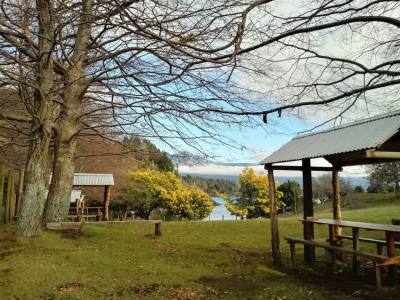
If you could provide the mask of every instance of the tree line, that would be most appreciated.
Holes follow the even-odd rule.
[[[239,188],[238,183],[231,180],[221,179],[210,178],[206,178],[198,176],[188,175],[183,175],[182,178],[183,182],[188,185],[197,187],[208,193],[209,195],[213,196],[217,196],[222,193],[232,195],[238,192]]]

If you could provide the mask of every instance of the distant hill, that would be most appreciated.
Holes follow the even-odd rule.
[[[231,175],[209,174],[193,173],[189,173],[181,172],[183,173],[179,173],[183,176],[188,175],[206,178],[213,179],[218,179],[229,180],[234,182],[238,182],[240,176],[236,175]],[[369,185],[369,183],[368,178],[364,177],[341,177],[345,180],[349,182],[351,186],[355,187],[356,186],[362,186],[365,190]],[[302,187],[302,177],[300,176],[286,177],[288,176],[276,176],[275,178],[281,185],[289,180],[293,180],[297,181]]]

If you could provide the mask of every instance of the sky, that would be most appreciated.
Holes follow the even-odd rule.
[[[347,106],[346,102],[339,102],[327,107],[320,107],[305,108],[301,113],[302,118],[283,112],[282,118],[268,116],[268,124],[263,124],[260,117],[259,126],[239,129],[222,127],[217,129],[225,136],[243,147],[238,149],[224,144],[206,143],[201,144],[203,149],[210,157],[209,162],[195,165],[179,164],[179,171],[183,173],[228,175],[238,175],[245,166],[254,166],[258,172],[262,172],[264,167],[257,165],[260,161],[278,149],[298,134],[311,129],[337,115]],[[370,36],[364,36],[364,29],[357,34],[346,26],[340,29],[329,30],[318,36],[317,47],[322,54],[354,59],[369,67],[375,66],[382,58],[367,51],[363,55],[359,55],[359,50],[365,47],[364,41],[369,42]],[[393,99],[382,94],[382,89],[375,94],[365,93],[356,104],[346,114],[344,119],[339,121],[345,123],[387,112],[394,108],[389,105]],[[235,71],[233,78],[237,79],[244,87],[267,95],[273,82],[268,80],[268,76],[274,78],[274,71],[285,74],[285,70],[292,68],[292,62],[281,61],[278,67],[268,69],[269,65],[258,64],[258,59],[256,65],[265,66],[264,77],[257,73],[253,76]],[[277,12],[284,15],[310,8],[301,6],[301,2],[285,0],[280,2],[275,8]],[[364,167],[345,167],[342,176],[366,176],[366,171]],[[287,72],[287,76],[300,81],[309,79],[314,77],[303,77],[303,72],[295,73]],[[265,98],[265,110],[277,105],[276,99]],[[323,159],[313,159],[312,166],[329,166],[328,162]],[[276,176],[300,176],[299,172],[278,171]],[[279,50],[276,59],[283,58],[291,54]],[[260,57],[264,56],[265,49],[261,49],[255,53]],[[360,84],[358,79],[349,83],[355,86]],[[328,128],[334,125],[340,125],[331,123],[321,128]],[[282,93],[291,93],[285,86]],[[378,99],[380,100],[368,102],[366,98]],[[329,88],[322,91],[329,94]],[[366,81],[363,77],[361,84]],[[371,32],[371,37],[376,37]],[[396,100],[394,105],[398,105]],[[396,89],[396,98],[398,94]],[[260,17],[256,15],[256,19]],[[252,42],[251,38],[248,42]]]
[[[179,165],[179,172],[193,174],[239,175],[242,170],[246,167],[253,167],[259,173],[265,172],[259,162],[266,157],[271,154],[300,133],[308,130],[318,124],[319,120],[313,121],[302,120],[293,116],[283,114],[281,118],[274,119],[272,124],[263,124],[260,119],[260,127],[246,128],[242,130],[224,130],[226,135],[246,147],[240,150],[225,145],[213,146],[208,148],[209,153],[216,157],[210,159],[210,163],[199,164],[195,165]],[[361,166],[345,167],[340,175],[345,176],[366,176],[365,168]],[[301,172],[291,171],[276,171],[276,176],[301,176]],[[313,166],[331,166],[328,162],[322,158],[310,160]],[[323,172],[317,172],[312,175],[317,176],[324,174]],[[291,165],[299,165],[301,162],[292,162]]]

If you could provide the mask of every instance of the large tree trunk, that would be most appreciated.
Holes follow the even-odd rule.
[[[26,177],[24,193],[24,200],[17,228],[17,235],[25,237],[35,236],[40,233],[42,216],[45,202],[45,198],[47,183],[49,172],[47,171],[48,163],[48,152],[51,135],[50,132],[43,131],[45,132],[37,132],[32,142],[26,166]]]
[[[53,13],[54,5],[53,0],[36,0],[36,6],[38,14],[39,28],[39,49],[37,65],[36,82],[36,89],[34,95],[34,109],[30,145],[28,157],[26,165],[26,178],[24,192],[24,201],[17,228],[17,235],[25,237],[35,236],[40,233],[48,176],[48,154],[52,131],[52,119],[53,113],[52,109],[53,75],[53,57],[54,25]]]
[[[56,139],[56,145],[53,169],[53,173],[50,188],[45,207],[43,221],[44,223],[49,222],[60,222],[66,220],[69,212],[70,202],[74,171],[74,157],[76,146],[76,141],[74,140],[70,141],[65,138],[65,133],[60,133]]]
[[[65,75],[65,87],[63,95],[63,108],[60,117],[61,121],[57,127],[57,135],[56,152],[53,170],[53,177],[50,192],[47,200],[43,218],[44,223],[49,222],[57,222],[62,221],[67,217],[70,204],[70,196],[73,182],[74,166],[74,159],[76,148],[76,135],[79,130],[79,126],[81,111],[81,103],[89,82],[85,80],[87,50],[90,41],[91,29],[92,0],[82,0],[82,12],[80,25],[77,32],[73,55],[70,60],[71,64]]]

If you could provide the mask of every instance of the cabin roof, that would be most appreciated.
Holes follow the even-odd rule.
[[[105,174],[83,173],[75,173],[74,176],[73,185],[76,186],[111,186],[115,185],[114,182],[113,174]]]
[[[269,164],[287,162],[299,160],[323,157],[332,163],[339,165],[348,165],[378,162],[375,160],[365,160],[365,150],[377,150],[381,148],[392,151],[400,151],[399,137],[398,133],[400,126],[400,109],[392,112],[361,120],[313,133],[297,136],[260,162],[260,164]],[[396,142],[390,147],[382,147],[397,135]]]

